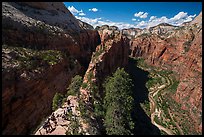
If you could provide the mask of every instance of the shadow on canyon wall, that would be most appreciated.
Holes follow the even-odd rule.
[[[160,135],[160,131],[156,126],[151,123],[151,120],[145,112],[140,105],[140,103],[144,103],[145,101],[149,102],[148,95],[148,90],[145,86],[145,85],[149,78],[148,77],[149,72],[143,70],[137,67],[137,61],[131,58],[129,58],[128,71],[133,81],[134,86],[133,89],[133,94],[135,107],[134,111],[133,116],[135,122],[134,133],[136,135]]]

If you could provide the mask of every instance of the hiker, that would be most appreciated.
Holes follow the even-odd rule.
[[[48,121],[45,121],[44,126],[43,124],[43,129],[45,129],[47,134],[48,132]]]
[[[56,119],[54,114],[53,112],[50,119],[53,121],[57,120]]]
[[[52,113],[51,118],[51,119],[54,123],[56,128],[57,122],[57,121],[55,117],[54,113]]]
[[[67,111],[68,113],[72,111],[71,105],[70,107],[67,107]]]
[[[50,118],[48,118],[47,126],[49,129],[49,131],[53,131],[51,130],[53,129],[50,122]]]
[[[64,115],[68,114],[67,113],[65,109],[64,111]]]
[[[66,120],[66,116],[64,115],[62,115],[63,121]]]
[[[71,104],[69,98],[67,101],[68,106],[69,105]]]

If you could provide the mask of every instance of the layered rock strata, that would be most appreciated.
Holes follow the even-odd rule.
[[[202,11],[193,21],[187,24],[180,27],[176,27],[164,24],[159,25],[149,29],[147,33],[137,34],[130,41],[130,56],[135,57],[143,57],[148,64],[164,68],[162,69],[172,70],[178,74],[177,76],[180,82],[177,89],[176,93],[172,97],[177,103],[181,104],[182,108],[180,108],[189,112],[189,116],[192,122],[193,127],[189,130],[192,134],[195,130],[198,134],[202,132],[202,124],[201,120],[202,110],[202,77],[202,19]],[[130,36],[130,33],[126,34]]]
[[[3,62],[2,66],[3,80],[2,96],[3,112],[3,119],[2,123],[3,127],[3,134],[28,134],[33,128],[37,126],[44,117],[51,113],[51,104],[53,96],[57,92],[65,93],[68,86],[72,78],[77,74],[83,74],[88,66],[92,53],[100,42],[100,38],[98,32],[91,26],[83,22],[76,19],[67,9],[63,3],[48,2],[50,3],[42,2],[2,2],[2,44],[11,48],[9,49],[3,46],[3,53],[2,58]],[[58,63],[55,59],[55,55],[51,56],[45,55],[45,57],[41,57],[41,55],[33,54],[37,52],[41,53],[41,51],[47,51],[60,52],[63,56]],[[21,48],[22,52],[17,52],[17,48]],[[26,64],[28,62],[31,64]]]

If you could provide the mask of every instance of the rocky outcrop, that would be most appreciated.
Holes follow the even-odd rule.
[[[202,30],[201,30],[197,32],[196,31],[194,40],[193,40],[190,48],[188,53],[185,55],[183,60],[181,63],[182,66],[179,66],[179,70],[178,71],[180,74],[180,82],[177,89],[175,96],[175,100],[181,104],[182,104],[182,109],[189,111],[189,116],[191,120],[191,125],[194,125],[189,130],[193,132],[194,131],[198,132],[196,133],[201,133],[202,131],[202,118],[201,120],[202,114]]]
[[[95,51],[95,47],[100,43],[100,38],[97,31],[93,30],[93,28],[87,27],[86,23],[80,21],[75,18],[68,10],[64,11],[65,6],[61,3],[34,3],[36,4],[30,3],[16,3],[12,2],[10,3],[4,2],[3,4],[2,11],[3,15],[2,16],[3,20],[2,21],[2,42],[11,45],[22,46],[31,48],[36,49],[50,49],[65,50],[75,57],[82,63],[88,65],[92,52]],[[36,7],[37,4],[40,7]]]
[[[201,119],[202,109],[201,105],[202,99],[202,88],[201,84],[202,78],[202,51],[202,23],[201,19],[202,13],[200,13],[198,17],[195,18],[195,20],[186,25],[180,27],[176,27],[167,25],[159,25],[149,29],[149,33],[142,33],[144,34],[133,36],[136,38],[131,39],[130,44],[130,50],[131,48],[130,56],[135,57],[141,57],[145,58],[146,62],[151,65],[164,68],[165,69],[172,70],[178,74],[179,80],[180,82],[177,89],[176,93],[172,99],[181,104],[183,109],[188,111],[190,115],[189,116],[191,120],[193,125],[191,129],[189,129],[189,133],[193,133],[195,130],[198,134],[202,132],[202,124]]]
[[[41,2],[2,2],[2,44],[7,45],[10,49],[3,47],[2,64],[3,84],[2,92],[3,116],[2,127],[3,125],[3,134],[27,134],[37,126],[41,120],[51,112],[51,104],[53,96],[57,92],[65,93],[66,89],[70,82],[71,78],[77,74],[83,74],[88,66],[92,53],[100,42],[100,38],[98,32],[89,25],[76,19],[66,8],[63,3],[49,2],[51,3]],[[49,52],[45,57],[35,54],[42,51],[57,51],[64,55],[60,61],[56,63],[55,56],[47,56]],[[18,47],[21,50],[26,52],[17,52]],[[24,64],[28,62],[31,64]],[[32,51],[27,52],[29,49]]]
[[[119,67],[125,67],[128,62],[128,55],[129,47],[128,43],[129,41],[127,37],[121,34],[116,27],[103,26],[102,28],[98,27],[99,34],[100,34],[102,43],[97,46],[96,50],[93,54],[87,70],[85,74],[83,79],[83,83],[80,89],[80,95],[73,98],[71,102],[77,102],[72,107],[72,114],[73,116],[77,115],[77,119],[79,123],[78,128],[80,129],[76,132],[87,135],[99,134],[103,134],[102,127],[103,125],[100,120],[96,118],[96,115],[94,111],[95,103],[102,101],[103,95],[103,91],[102,84],[107,76],[109,76]],[[62,131],[58,127],[52,132],[56,133],[65,134],[66,130]],[[41,129],[38,129],[35,134],[39,134]],[[67,132],[73,133],[68,128]],[[67,99],[68,99],[73,97],[69,95]],[[55,114],[58,110],[54,112]]]
[[[128,43],[129,41],[127,37],[123,36],[121,32],[115,27],[109,27],[109,26],[105,28],[102,26],[102,27],[98,29],[102,41],[101,45],[97,45],[96,52],[93,53],[91,61],[84,77],[83,83],[87,83],[87,87],[83,87],[80,89],[81,97],[81,98],[85,103],[91,112],[89,116],[92,120],[91,124],[86,122],[81,124],[82,126],[82,130],[87,134],[101,134],[102,130],[100,127],[103,124],[99,122],[101,121],[97,121],[93,113],[94,103],[100,102],[102,99],[104,95],[103,91],[102,84],[107,76],[109,76],[119,67],[124,67],[127,65],[128,61],[128,55],[129,47]],[[92,89],[94,84],[97,88],[97,90]]]
[[[202,26],[202,12],[200,12],[198,16],[192,21],[189,23],[190,25],[195,24],[200,25],[198,26]]]
[[[3,83],[2,92],[2,120],[3,134],[27,134],[31,132],[47,115],[51,113],[51,106],[53,97],[57,91],[64,94],[68,85],[71,81],[72,76],[73,77],[81,71],[79,64],[75,64],[74,68],[71,70],[69,64],[74,63],[67,59],[63,59],[55,65],[51,66],[43,67],[44,70],[38,74],[26,71],[22,73],[18,71],[14,71],[15,67],[9,72],[2,72],[2,85]],[[31,76],[33,77],[26,76],[26,74]]]

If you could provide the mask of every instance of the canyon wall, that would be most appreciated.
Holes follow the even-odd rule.
[[[148,64],[176,72],[179,79],[179,84],[176,92],[171,98],[181,105],[181,109],[187,110],[192,123],[192,130],[196,130],[196,132],[202,132],[202,84],[202,20],[202,12],[191,22],[178,27],[164,23],[148,29],[140,29],[136,28],[120,30],[115,26],[110,26],[106,25],[99,27],[94,30],[92,26],[75,18],[62,3],[50,2],[3,2],[2,7],[2,102],[3,122],[2,120],[3,134],[29,134],[43,119],[43,118],[51,113],[52,98],[56,92],[60,92],[64,94],[72,78],[77,74],[84,75],[83,83],[87,83],[88,87],[91,81],[99,88],[98,91],[101,97],[103,97],[102,84],[107,76],[111,75],[118,67],[125,67],[128,63],[128,54],[132,57],[143,57]],[[80,92],[82,98],[88,106],[93,107],[92,93],[90,89],[81,87]],[[94,127],[98,127],[97,121],[90,115],[94,122],[86,125],[83,129],[86,133],[91,134],[90,129]],[[97,135],[102,131],[98,128]],[[23,66],[26,62],[31,63]],[[50,56],[50,52],[55,55]],[[56,57],[60,56],[56,61]]]
[[[64,94],[71,80],[71,78],[78,74],[82,75],[87,68],[93,52],[98,44],[100,44],[100,37],[97,31],[93,29],[93,27],[83,22],[76,19],[66,8],[63,3],[49,2],[50,3],[42,2],[38,3],[32,2],[3,2],[2,5],[2,61],[2,81],[2,102],[3,106],[2,109],[3,119],[2,124],[3,130],[3,134],[29,134],[39,123],[44,117],[51,113],[52,98],[56,92],[60,92]],[[59,62],[55,60],[55,56],[50,56],[50,51],[59,52],[63,55]],[[49,52],[48,54],[37,55],[42,51]],[[30,63],[26,67],[25,63]],[[19,48],[19,52],[15,51]]]
[[[201,121],[202,113],[202,52],[202,11],[193,21],[187,24],[180,27],[168,25],[169,24],[161,24],[157,26],[148,29],[148,30],[141,32],[135,32],[135,34],[132,38],[130,42],[130,56],[135,57],[143,57],[148,64],[163,68],[164,69],[172,70],[177,73],[180,82],[179,83],[176,93],[171,97],[178,103],[182,105],[181,109],[187,110],[190,114],[189,116],[192,122],[191,124],[193,125],[191,131],[195,130],[198,134],[202,132],[202,119]],[[127,30],[130,32],[125,34],[130,37],[133,30]],[[124,32],[128,32],[125,29]]]
[[[98,31],[100,35],[101,39],[101,44],[97,46],[96,50],[93,54],[88,68],[84,77],[83,82],[87,84],[87,87],[84,88],[83,85],[80,89],[81,98],[85,103],[89,109],[86,109],[92,112],[88,114],[90,118],[92,122],[89,122],[81,123],[82,126],[82,130],[87,134],[103,134],[102,127],[102,123],[99,122],[101,121],[97,121],[95,117],[93,112],[94,104],[95,103],[102,101],[104,96],[104,93],[102,85],[104,82],[105,78],[106,78],[111,75],[119,67],[125,67],[128,63],[129,41],[127,37],[122,35],[122,34],[116,27],[106,26],[106,28],[105,29],[103,25],[102,27],[98,27]],[[96,90],[93,89],[94,86],[96,86]]]

